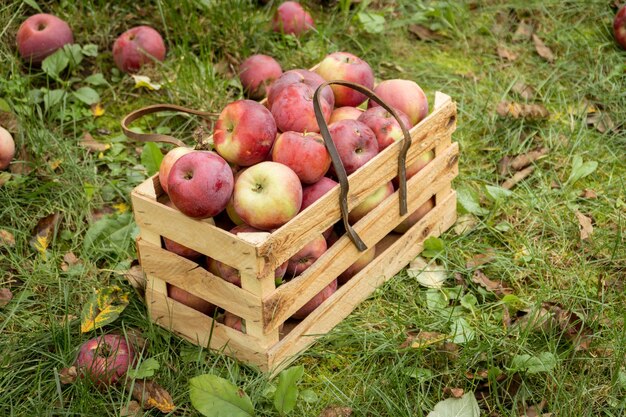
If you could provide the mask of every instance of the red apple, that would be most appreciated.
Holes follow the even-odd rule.
[[[433,197],[427,201],[423,204],[398,225],[393,231],[399,233],[404,233],[414,225],[420,220],[433,208],[435,204],[434,197]]]
[[[358,120],[364,123],[373,131],[376,136],[379,148],[379,152],[396,141],[404,139],[402,128],[396,119],[386,110],[382,107],[378,106],[369,109],[361,114]],[[410,129],[412,126],[408,117],[403,111],[395,110],[407,129]]]
[[[373,261],[376,255],[375,246],[373,246],[364,251],[360,257],[347,269],[339,276],[337,280],[339,285],[343,285],[359,272],[366,267],[369,263]]]
[[[326,173],[330,167],[331,161],[330,155],[325,146],[323,138],[319,133],[309,132],[303,133],[288,131],[279,135],[274,144],[272,151],[272,160],[290,167],[298,176],[302,183],[309,184],[317,183]]]
[[[359,204],[350,211],[349,216],[349,220],[351,224],[355,223],[385,200],[386,198],[394,193],[394,188],[392,182],[389,182],[380,187]]]
[[[282,69],[279,63],[273,58],[267,55],[260,54],[256,54],[245,59],[241,64],[239,68],[239,78],[248,97],[254,100],[259,100],[265,97],[270,84],[282,75]]]
[[[303,187],[303,195],[301,211],[305,209],[331,189],[338,185],[339,183],[327,177],[322,177],[320,180],[313,184]]]
[[[215,306],[209,302],[178,287],[168,284],[167,285],[168,296],[173,299],[199,312],[208,316],[212,316],[215,310]]]
[[[331,124],[338,121],[346,119],[358,120],[363,113],[363,111],[358,108],[349,106],[344,106],[342,107],[335,108],[331,114],[330,118],[328,123]]]
[[[353,54],[346,52],[336,52],[328,55],[321,61],[315,71],[327,81],[336,80],[343,80],[359,84],[370,89],[374,88],[374,74],[368,63]],[[356,107],[365,101],[367,97],[361,93],[351,88],[337,85],[330,85],[335,96],[335,107],[349,106]]]
[[[165,59],[166,49],[163,39],[158,31],[149,26],[138,26],[128,30],[120,35],[114,43],[112,51],[114,61],[118,68],[124,72],[137,72],[142,66],[158,61],[162,61]]]
[[[300,209],[302,201],[302,186],[296,173],[288,167],[280,163],[265,161],[248,168],[240,174],[235,184],[233,200],[235,211],[246,224],[262,230],[269,230],[280,227],[296,216]]]
[[[232,328],[243,333],[246,333],[245,322],[242,318],[231,313],[226,310],[223,317],[223,324],[228,327]]]
[[[14,157],[15,153],[15,144],[12,136],[7,130],[0,126],[0,170],[3,170],[9,167],[10,163]]]
[[[313,88],[303,83],[292,83],[281,88],[275,96],[270,109],[278,128],[282,132],[290,131],[301,132],[319,132],[320,130],[315,116],[313,100],[314,90]],[[320,97],[320,108],[326,122],[328,121],[332,112],[332,106],[324,97]]]
[[[97,385],[110,385],[114,384],[123,377],[134,362],[134,351],[132,347],[121,335],[108,334],[88,340],[81,346],[76,361],[75,365],[81,374],[89,378]]]
[[[313,298],[292,315],[292,318],[299,319],[303,319],[316,309],[320,305],[334,293],[337,289],[337,280],[335,280],[332,282]]]
[[[275,98],[278,94],[285,86],[296,83],[301,83],[310,86],[314,91],[326,81],[316,73],[305,69],[294,69],[285,72],[275,81],[271,85],[268,91],[267,102],[267,106],[270,110]],[[332,107],[334,107],[335,99],[331,87],[327,86],[322,90],[321,95],[328,103]]]
[[[238,100],[228,104],[221,112],[216,123],[213,136],[214,146],[218,154],[231,163],[242,166],[250,166],[263,161],[271,150],[277,133],[276,122],[268,109],[256,101],[250,100]]]
[[[293,34],[297,36],[315,27],[313,19],[309,13],[298,3],[294,1],[286,1],[279,6],[274,15],[272,22],[272,27],[275,32],[280,32],[288,34]]]
[[[180,157],[173,165],[168,176],[168,185],[169,197],[176,207],[185,215],[195,218],[206,218],[215,216],[226,207],[234,188],[234,180],[232,171],[226,161],[214,152],[204,151],[194,151]]]
[[[423,153],[417,157],[417,159],[411,164],[406,167],[406,177],[407,181],[424,168],[428,163],[434,159],[434,151],[432,150]],[[395,189],[398,189],[399,185],[399,177],[395,176],[392,181]]]
[[[323,235],[320,234],[307,244],[289,259],[287,269],[287,273],[290,278],[299,275],[307,269],[326,251],[327,247],[326,241]]]
[[[615,17],[613,24],[614,36],[616,40],[621,46],[622,48],[626,49],[626,4],[620,8]]]
[[[329,131],[334,142],[341,160],[348,176],[377,155],[378,151],[378,145],[376,137],[372,130],[363,123],[355,120],[346,119],[334,123],[329,126]]]
[[[16,41],[20,56],[29,63],[38,64],[42,62],[45,58],[64,46],[66,44],[72,44],[74,41],[72,31],[67,23],[54,15],[41,13],[29,17],[21,24],[17,32]]]
[[[185,147],[178,147],[171,149],[163,158],[159,170],[159,180],[162,188],[165,193],[169,192],[168,191],[168,179],[169,173],[173,164],[182,156],[193,151],[193,149]]]
[[[376,95],[392,107],[405,113],[409,117],[412,127],[428,115],[428,103],[427,98],[423,90],[414,81],[401,79],[384,80],[375,87],[374,91]],[[369,108],[379,106],[373,100],[369,100],[368,104]]]

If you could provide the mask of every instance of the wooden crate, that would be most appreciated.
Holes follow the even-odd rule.
[[[289,320],[291,315],[333,281],[359,257],[360,253],[346,235],[341,236],[315,263],[299,276],[276,288],[273,271],[317,235],[340,220],[339,187],[334,188],[288,223],[271,233],[254,234],[254,239],[234,235],[213,225],[211,221],[192,219],[158,201],[164,194],[156,175],[135,188],[132,193],[133,210],[140,232],[137,242],[140,262],[146,275],[146,302],[152,320],[195,344],[219,350],[244,362],[258,366],[263,371],[277,372],[289,364],[300,353],[340,322],[377,288],[396,274],[423,250],[423,240],[431,236],[438,236],[456,221],[456,195],[450,184],[458,172],[459,144],[451,142],[451,135],[456,127],[456,106],[449,96],[437,92],[432,113],[411,130],[412,144],[407,155],[407,166],[423,153],[434,149],[435,159],[407,182],[408,214],[413,212],[434,195],[435,207],[403,235],[391,232],[406,216],[399,216],[399,199],[397,191],[355,224],[354,229],[369,247],[376,245],[376,258],[308,316],[299,322]],[[351,210],[375,190],[397,175],[397,163],[401,142],[395,142],[349,177],[350,190],[348,201]],[[181,288],[245,319],[246,333],[235,330],[168,297],[167,283]],[[161,237],[166,237],[240,270],[242,282],[241,288],[219,278],[200,265],[163,249]]]

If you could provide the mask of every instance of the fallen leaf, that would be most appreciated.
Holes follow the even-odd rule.
[[[512,91],[518,95],[522,98],[526,100],[531,100],[535,95],[535,91],[533,87],[521,81],[517,81],[512,87]]]
[[[13,295],[12,291],[8,288],[0,288],[0,308],[4,307],[5,306],[10,302],[13,297]]]
[[[1,187],[9,181],[12,177],[11,173],[7,172],[0,172],[0,187]]]
[[[0,229],[0,244],[3,246],[7,246],[11,247],[15,245],[15,240],[14,235],[10,232],[6,230],[2,229]]]
[[[411,347],[412,348],[422,348],[441,343],[448,337],[445,333],[421,331],[417,334],[410,334],[400,347],[401,348]]]
[[[119,286],[114,285],[102,288],[96,291],[84,306],[81,316],[81,332],[85,333],[101,327],[114,321],[129,304],[129,293],[123,290]]]
[[[72,366],[68,368],[64,368],[59,371],[59,379],[62,384],[70,384],[75,382],[78,376],[77,370],[75,366]]]
[[[461,235],[469,232],[473,230],[478,224],[478,218],[474,215],[470,213],[466,213],[466,214],[459,216],[456,223],[455,222],[454,231],[457,235]]]
[[[547,403],[546,399],[542,399],[540,403],[538,404],[527,407],[525,410],[520,410],[520,415],[523,417],[539,417],[541,412]]]
[[[90,222],[96,222],[101,219],[108,215],[115,213],[115,210],[110,206],[104,206],[102,207],[93,209],[90,214]]]
[[[155,83],[151,81],[150,77],[141,75],[131,75],[135,82],[134,88],[145,88],[149,90],[158,90],[161,88],[161,84]]]
[[[589,327],[585,325],[584,320],[577,314],[564,308],[558,304],[554,303],[543,303],[543,307],[551,314],[553,319],[565,338],[571,342],[576,350],[588,350],[591,343],[592,331]]]
[[[81,146],[92,152],[102,152],[110,148],[112,146],[109,144],[100,142],[95,140],[92,135],[88,132],[84,132],[84,133],[79,143]]]
[[[25,145],[22,145],[17,151],[16,155],[13,161],[10,166],[10,172],[13,174],[23,175],[27,175],[32,172],[33,169],[31,163],[31,159],[30,155],[26,149]]]
[[[614,130],[615,128],[615,124],[608,114],[597,109],[593,107],[590,107],[587,114],[586,120],[587,126],[595,127],[598,132],[603,133]]]
[[[451,398],[438,402],[433,409],[426,417],[480,417],[480,409],[474,393],[467,393],[460,398]]]
[[[127,405],[123,406],[121,410],[120,411],[120,417],[138,417],[144,415],[144,411],[141,406],[137,401],[133,400],[131,400]]]
[[[443,285],[447,277],[446,271],[440,266],[433,262],[432,263],[423,258],[418,256],[412,261],[410,263],[407,269],[408,276],[414,279],[423,286],[430,288],[441,288]]]
[[[597,197],[597,193],[592,189],[584,189],[584,190],[580,195],[581,198],[588,199],[596,199]]]
[[[105,114],[105,110],[103,106],[98,102],[99,103],[92,104],[91,107],[91,111],[93,116],[95,117],[99,117]]]
[[[532,39],[534,43],[536,51],[539,55],[547,61],[551,63],[556,59],[551,49],[545,45],[543,41],[535,34],[532,34]]]
[[[443,393],[454,398],[461,398],[464,394],[464,390],[461,388],[451,388],[446,386],[443,390]]]
[[[531,24],[524,20],[522,20],[519,24],[513,36],[512,40],[515,42],[521,42],[530,40],[534,32],[534,28]]]
[[[534,170],[536,166],[530,166],[512,175],[514,176],[504,181],[500,186],[505,189],[510,189],[523,180],[529,176]]]
[[[512,117],[516,119],[522,118],[527,119],[545,119],[549,117],[549,111],[541,104],[524,104],[506,101],[503,101],[498,104],[496,111],[501,117]]]
[[[132,395],[134,399],[138,401],[144,409],[156,408],[163,413],[169,413],[175,410],[175,406],[170,394],[153,380],[147,380],[137,379],[134,383]]]
[[[432,30],[425,26],[417,24],[412,24],[408,26],[408,31],[420,40],[425,41],[439,41],[445,39],[442,35]]]
[[[481,253],[474,256],[465,264],[468,269],[472,269],[490,262],[496,259],[496,254],[494,248],[487,248],[484,253]]]
[[[539,308],[518,310],[515,317],[512,321],[512,326],[514,326],[525,332],[529,330],[541,330],[547,332],[553,325],[551,313],[543,306]]]
[[[124,273],[124,276],[134,288],[141,289],[145,289],[146,283],[146,278],[142,268],[140,265],[134,265]]]
[[[55,212],[39,220],[34,230],[31,238],[29,242],[30,246],[45,256],[45,252],[53,240],[55,236],[62,217],[60,212]]]
[[[578,211],[576,211],[575,214],[579,222],[580,230],[580,239],[585,240],[589,238],[593,233],[592,220]]]
[[[503,157],[498,163],[498,171],[499,175],[504,176],[510,173],[522,170],[523,169],[545,156],[549,153],[549,149],[545,147],[535,149],[524,154],[516,155],[515,157],[507,156]]]
[[[69,268],[78,264],[82,263],[82,262],[74,253],[70,251],[70,252],[66,253],[63,258],[63,262],[61,264],[61,269],[66,272]]]
[[[513,61],[517,60],[518,56],[518,55],[502,45],[498,45],[496,49],[498,56],[509,61]]]
[[[332,406],[328,406],[320,413],[319,417],[348,417],[352,416],[352,410],[350,407]]]
[[[514,293],[512,289],[507,287],[500,281],[493,281],[486,276],[481,270],[475,270],[472,277],[472,282],[480,285],[489,291],[494,293],[499,296],[501,296]]]

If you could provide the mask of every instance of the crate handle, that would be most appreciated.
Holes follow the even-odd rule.
[[[405,215],[407,211],[406,166],[406,154],[411,145],[411,137],[409,132],[395,110],[381,99],[370,89],[362,85],[342,80],[334,80],[323,83],[316,89],[313,99],[314,108],[316,119],[327,149],[331,157],[332,162],[340,184],[340,208],[344,226],[350,239],[360,251],[366,250],[367,246],[353,229],[348,220],[348,209],[347,198],[349,190],[349,184],[346,172],[335,145],[330,134],[328,127],[321,110],[320,98],[320,92],[326,87],[332,85],[339,85],[351,88],[363,94],[380,105],[392,115],[398,122],[402,130],[404,137],[404,143],[399,153],[398,164],[400,215]]]
[[[145,133],[141,133],[133,132],[129,127],[132,122],[146,115],[163,111],[173,110],[172,111],[197,115],[207,119],[215,115],[215,113],[199,111],[176,105],[168,104],[157,104],[140,108],[126,115],[121,122],[122,132],[128,137],[135,140],[143,142],[160,142],[169,143],[181,147],[187,147],[185,143],[180,140],[168,135],[163,134]]]

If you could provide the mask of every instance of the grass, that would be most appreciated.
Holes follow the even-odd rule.
[[[426,290],[404,271],[380,289],[343,322],[296,361],[306,369],[299,389],[306,390],[291,415],[316,417],[328,404],[352,407],[353,415],[426,416],[446,394],[445,388],[460,388],[476,394],[485,415],[518,416],[525,407],[545,401],[544,411],[559,416],[621,416],[626,410],[624,279],[626,275],[625,210],[626,91],[625,52],[615,45],[610,31],[614,12],[605,1],[371,1],[348,10],[342,0],[334,7],[307,1],[317,22],[317,31],[300,39],[271,33],[267,24],[276,2],[265,7],[243,0],[224,2],[181,1],[176,7],[162,0],[141,8],[133,2],[41,2],[41,8],[70,22],[78,44],[96,44],[99,52],[56,80],[22,64],[13,46],[18,23],[36,10],[17,1],[0,6],[0,97],[21,125],[15,143],[26,150],[30,172],[15,174],[0,189],[0,229],[13,233],[16,245],[0,247],[0,288],[10,288],[16,297],[0,311],[0,415],[13,416],[81,415],[116,416],[131,398],[126,384],[99,391],[85,381],[61,386],[57,372],[73,363],[79,345],[96,334],[140,328],[150,344],[147,353],[162,365],[154,378],[170,392],[178,408],[172,415],[199,415],[189,403],[188,379],[205,372],[220,375],[245,390],[260,415],[275,415],[269,394],[276,382],[228,357],[196,347],[151,324],[141,299],[134,292],[122,316],[104,329],[81,335],[78,316],[94,289],[116,283],[128,288],[120,273],[136,257],[132,244],[133,224],[124,221],[130,190],[148,175],[136,146],[121,135],[119,119],[141,105],[169,102],[215,113],[243,93],[233,74],[233,64],[258,51],[275,56],[285,68],[309,67],[334,50],[348,50],[366,59],[379,77],[416,79],[432,101],[435,90],[447,93],[459,104],[458,129],[453,138],[461,144],[460,176],[453,185],[485,208],[469,233],[444,233],[445,250],[436,258],[450,276],[443,291]],[[133,88],[133,81],[115,70],[109,49],[118,33],[136,24],[150,24],[164,34],[169,50],[165,63],[144,72],[164,86],[159,92]],[[503,325],[505,304],[511,312],[537,311],[544,302],[556,303],[579,316],[591,335],[591,348],[580,349],[557,327]],[[550,148],[548,156],[537,161],[535,171],[498,202],[489,198],[485,186],[498,185],[497,162],[504,156],[521,154],[541,145]],[[532,121],[499,117],[494,109],[501,100],[523,101],[511,89],[520,80],[537,90],[533,102],[544,104],[552,116],[547,120]],[[475,335],[452,351],[441,346],[402,348],[408,332],[427,331],[449,334],[457,317],[462,317]],[[502,300],[473,282],[468,260],[491,249],[495,258],[481,268],[487,276],[510,287],[515,295]],[[198,118],[155,117],[137,124],[141,129],[173,134],[191,144]],[[108,84],[95,86],[106,113],[99,118],[71,95],[91,73],[102,73]],[[113,243],[97,234],[93,245],[84,244],[93,229],[93,211],[115,205],[119,233]],[[538,35],[557,56],[552,64],[539,57],[532,43],[512,41],[519,18],[534,22]],[[44,251],[28,244],[37,221],[54,211],[64,214],[57,234]],[[516,355],[536,355],[553,354],[554,365],[535,373],[514,370],[512,363]],[[387,17],[385,34],[369,33],[358,24],[357,13],[368,6]],[[604,134],[587,124],[585,100],[610,117],[618,127]],[[445,37],[436,43],[419,41],[405,29],[411,23],[426,24]],[[574,182],[568,181],[575,158],[599,162],[596,171]],[[90,152],[78,144],[85,131],[112,147],[104,152]],[[576,210],[593,219],[593,237],[580,241]],[[42,98],[50,89],[68,92],[58,104],[47,106]],[[82,262],[65,271],[60,267],[65,253],[72,251]],[[495,48],[502,43],[519,57],[511,62],[497,56]],[[584,189],[594,190],[598,198],[581,198]],[[476,303],[462,308],[459,300],[472,300]],[[488,377],[472,376],[488,370]]]

